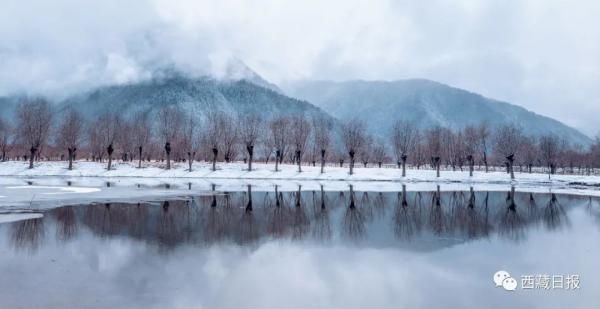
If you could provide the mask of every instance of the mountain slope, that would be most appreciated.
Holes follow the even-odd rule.
[[[321,110],[307,102],[294,99],[245,80],[229,81],[223,81],[210,78],[190,78],[182,76],[172,76],[164,78],[160,78],[133,84],[104,87],[85,93],[76,95],[58,103],[58,112],[71,106],[82,112],[86,118],[93,118],[109,110],[117,111],[126,118],[137,112],[144,112],[153,116],[163,105],[176,104],[182,107],[185,111],[193,113],[200,118],[209,111],[221,111],[231,114],[258,114],[266,118],[281,114],[288,115],[304,113],[308,116],[321,116],[333,119]]]
[[[553,133],[570,141],[575,144],[586,145],[591,144],[591,139],[580,132],[556,120],[536,114],[518,106],[484,97],[480,95],[432,81],[415,79],[389,82],[377,81],[350,81],[346,82],[312,81],[295,82],[284,86],[285,91],[292,96],[307,100],[320,107],[333,116],[343,120],[358,117],[364,119],[371,130],[378,135],[388,137],[396,119],[406,119],[414,122],[423,128],[438,125],[454,128],[461,128],[469,124],[476,125],[483,122],[496,126],[507,123],[515,123],[521,126],[527,134],[538,136],[549,133]]]

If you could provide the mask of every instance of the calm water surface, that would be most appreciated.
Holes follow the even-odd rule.
[[[598,308],[600,245],[600,203],[593,197],[514,192],[509,188],[504,192],[358,192],[350,188],[342,192],[305,191],[289,192],[253,192],[250,187],[245,192],[223,192],[188,198],[147,203],[99,203],[87,205],[69,205],[45,211],[42,218],[0,224],[0,308],[381,308]],[[506,270],[521,284],[524,275],[580,275],[579,289],[524,289],[520,286],[512,293],[495,286],[491,277],[497,270]]]

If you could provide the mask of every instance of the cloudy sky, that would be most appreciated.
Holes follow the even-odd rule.
[[[446,0],[421,1],[387,0],[305,0],[301,1],[259,0],[127,0],[82,1],[76,0],[2,0],[0,15],[0,95],[29,92],[60,96],[97,85],[128,82],[151,77],[156,68],[173,67],[192,73],[222,76],[229,59],[240,59],[267,79],[276,83],[300,79],[381,79],[428,78],[521,105],[538,113],[556,118],[591,135],[600,131],[597,121],[600,107],[600,1],[529,0]]]

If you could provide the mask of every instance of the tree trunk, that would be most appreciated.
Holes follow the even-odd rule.
[[[321,208],[323,211],[326,207],[325,203],[325,199],[324,186],[322,185],[320,186],[321,192]]]
[[[406,177],[406,165],[407,157],[404,153],[401,158],[402,172],[402,177]]]
[[[436,177],[438,177],[439,179],[440,175],[440,164],[439,161],[436,165]]]
[[[218,150],[217,148],[213,148],[212,150],[213,152],[212,169],[214,171],[216,171],[216,162],[218,154]]]
[[[349,167],[349,175],[353,175],[354,161],[354,151],[350,151],[349,154],[350,158]]]
[[[470,177],[473,177],[474,167],[474,159],[475,158],[471,157],[469,159],[469,173]]]
[[[301,150],[296,150],[296,154],[298,167],[298,172],[302,172],[301,165]]]
[[[325,159],[325,154],[326,152],[323,148],[321,151],[321,174],[324,173]]]
[[[252,205],[252,194],[251,185],[249,185],[247,186],[248,198],[248,202],[246,207],[246,211],[249,212],[251,212],[253,210]]]
[[[509,167],[511,178],[511,180],[514,180],[515,178],[514,172],[513,163],[511,160],[509,163]]]
[[[193,157],[192,152],[188,152],[188,158],[189,172],[192,172]]]
[[[487,156],[485,152],[483,154],[483,160],[485,168],[485,172],[488,173],[489,169],[488,168]]]
[[[69,162],[68,169],[71,170],[73,169],[73,156],[74,150],[72,148],[68,148],[68,158]]]
[[[140,146],[138,148],[139,153],[138,168],[141,168],[142,166],[142,160],[143,152],[143,148],[144,147]]]
[[[167,161],[167,165],[166,169],[169,170],[170,170],[171,167],[170,160],[171,147],[170,142],[166,142],[165,147],[166,157]]]
[[[108,158],[108,164],[107,168],[110,172],[111,169],[112,161],[112,155],[109,155]]]
[[[254,146],[253,145],[249,145],[247,147],[246,146],[249,157],[248,160],[248,171],[252,171],[252,167],[253,153]]]
[[[276,151],[275,167],[275,171],[278,172],[279,170],[279,168],[278,168],[281,155],[281,151],[279,150]]]
[[[33,169],[34,165],[33,164],[36,151],[37,150],[36,147],[32,147],[30,148],[29,169]]]

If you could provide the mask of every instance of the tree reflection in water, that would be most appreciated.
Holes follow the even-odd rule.
[[[253,205],[252,190],[251,185],[247,185],[247,193],[246,197],[247,201],[244,213],[243,212],[239,221],[239,230],[236,234],[236,241],[241,244],[245,244],[254,243],[258,239],[259,233],[259,227],[253,211]]]
[[[538,211],[538,206],[535,197],[533,193],[529,193],[528,203],[529,201],[528,210],[528,217],[535,220],[539,216]]]
[[[356,241],[362,239],[365,235],[365,218],[360,209],[356,205],[355,200],[355,196],[352,184],[349,187],[349,198],[350,200],[349,205],[346,209],[344,216],[343,223],[343,235],[352,240]]]
[[[569,225],[568,218],[562,206],[558,201],[556,194],[552,193],[549,201],[546,206],[544,210],[543,216],[543,220],[546,228],[550,230],[556,230]]]
[[[590,196],[589,198],[588,196],[587,209],[589,214],[594,218],[600,228],[600,208],[596,206],[600,205],[598,203],[594,203],[595,199],[594,199]]]
[[[158,231],[158,238],[160,245],[170,248],[176,244],[178,239],[177,226],[175,222],[174,213],[173,215],[174,210],[170,209],[170,201],[164,201],[162,205],[162,214],[159,218]]]
[[[293,211],[292,228],[292,237],[295,239],[303,239],[307,233],[309,229],[309,223],[310,223],[305,211],[304,203],[302,199],[302,194],[301,187],[299,184],[298,190],[295,194],[295,206]]]
[[[371,203],[372,202],[370,198],[369,194],[370,193],[366,191],[362,193],[362,196],[359,205],[359,209],[362,214],[364,218],[364,220],[369,220],[369,221],[373,219],[373,211]]]
[[[515,187],[513,186],[509,192],[507,192],[506,202],[506,206],[505,210],[500,212],[501,218],[499,222],[499,230],[501,235],[503,235],[512,240],[519,242],[523,240],[525,236],[524,229],[524,220],[519,213],[515,199]]]
[[[386,198],[383,192],[378,192],[373,202],[373,208],[376,215],[376,218],[383,218],[385,215],[385,208],[386,202],[387,204]]]
[[[445,226],[444,219],[444,212],[441,205],[441,197],[440,186],[438,185],[436,191],[432,195],[430,213],[429,218],[430,226],[434,234],[439,236],[443,234]]]
[[[472,186],[470,189],[467,205],[465,212],[464,222],[463,220],[464,227],[467,237],[471,239],[488,235],[490,227],[488,221],[488,199],[489,193],[487,193],[484,199],[481,207],[477,207],[477,202],[476,195]]]
[[[43,243],[45,234],[44,222],[43,218],[37,218],[15,222],[11,224],[11,230],[10,237],[13,247],[18,250],[25,250],[31,253],[35,253]]]
[[[394,216],[394,232],[396,237],[400,239],[404,239],[408,240],[412,239],[414,235],[418,230],[417,225],[417,221],[419,221],[418,214],[415,210],[416,210],[416,203],[411,207],[409,207],[407,194],[406,189],[406,185],[402,185],[402,192],[397,194],[397,205],[395,209]]]
[[[56,236],[58,240],[64,242],[72,239],[76,232],[77,228],[77,221],[75,215],[74,206],[67,206],[56,209],[56,210],[53,214],[56,221]]]
[[[312,235],[314,239],[322,241],[327,241],[331,239],[332,235],[331,224],[330,226],[329,210],[327,207],[327,198],[324,189],[323,184],[320,187],[320,200],[314,200],[315,204],[314,211],[314,222],[312,230]],[[316,207],[317,203],[321,207]]]
[[[269,192],[254,192],[250,185],[245,192],[219,192],[213,187],[209,194],[181,199],[147,203],[112,203],[81,206],[69,206],[48,210],[43,219],[34,219],[8,224],[11,243],[17,248],[35,251],[44,241],[44,222],[51,220],[46,226],[56,232],[56,241],[63,242],[71,240],[84,230],[102,238],[127,236],[156,245],[163,253],[183,244],[208,245],[233,242],[242,245],[253,245],[267,237],[297,240],[309,238],[317,241],[362,240],[389,235],[390,239],[413,242],[438,238],[446,240],[465,241],[489,236],[495,230],[499,235],[514,241],[522,240],[532,225],[542,225],[550,231],[570,226],[565,205],[583,204],[600,224],[600,210],[595,199],[552,194],[515,193],[514,187],[507,193],[476,192],[472,187],[467,191],[442,193],[439,186],[433,192],[408,192],[405,184],[401,192],[390,193],[374,192],[354,192],[354,186],[343,192],[329,192],[322,186],[318,190],[304,191],[299,187],[291,192],[281,192],[279,185]],[[364,213],[369,211],[374,213],[371,221]],[[381,229],[381,223],[391,223],[391,227]],[[341,219],[341,224],[332,224],[332,220]],[[371,228],[376,229],[377,233],[367,233]]]
[[[270,235],[276,238],[284,236],[286,234],[288,225],[288,209],[285,205],[285,202],[282,194],[278,191],[278,187],[279,186],[275,185],[275,189],[274,198],[275,199],[274,206],[268,207],[268,216],[267,223],[268,221],[268,226],[267,230]]]

